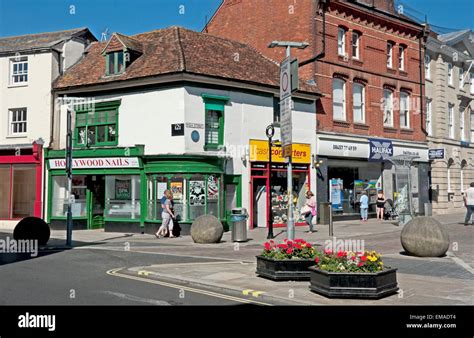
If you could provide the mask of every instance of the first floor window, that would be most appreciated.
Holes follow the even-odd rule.
[[[389,90],[384,90],[383,110],[384,126],[387,126],[392,127],[393,125],[393,92]]]
[[[365,121],[365,95],[364,86],[360,84],[354,83],[353,88],[353,102],[354,120],[355,122],[359,122],[364,123]]]
[[[9,133],[11,136],[25,134],[27,131],[27,109],[25,108],[20,108],[18,109],[11,109],[9,112]]]
[[[448,122],[449,138],[454,139],[454,105],[450,104],[448,104]]]
[[[345,83],[343,80],[339,79],[333,79],[333,119],[336,120],[344,120],[346,119],[345,106]]]
[[[432,101],[431,99],[427,99],[426,104],[426,129],[429,136],[432,136]]]
[[[460,108],[459,112],[460,116],[460,138],[463,142],[465,139],[465,132],[464,125],[465,121],[463,108]]]
[[[118,141],[117,133],[118,111],[118,105],[114,104],[110,106],[102,106],[96,103],[96,107],[92,110],[88,111],[78,111],[76,114],[75,139],[75,145],[79,147],[84,146],[88,147],[91,146],[116,145]]]
[[[0,219],[17,219],[30,216],[34,216],[34,206],[36,198],[36,165],[30,165],[26,164],[16,165],[0,165]]]
[[[221,128],[222,112],[217,110],[206,110],[206,123],[205,138],[207,146],[219,146],[222,142],[220,134],[221,132]]]
[[[400,95],[400,127],[403,128],[409,128],[410,124],[409,105],[409,96],[407,93],[401,92]]]
[[[26,84],[28,81],[28,61],[27,57],[21,57],[17,58],[14,58],[10,59],[10,83],[11,85],[15,85]]]
[[[459,69],[459,89],[463,90],[464,86],[464,69],[460,68]]]

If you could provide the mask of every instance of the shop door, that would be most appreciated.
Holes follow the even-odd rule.
[[[267,227],[267,179],[259,177],[252,177],[252,213],[251,215],[253,227]]]
[[[104,227],[104,220],[105,198],[105,177],[102,175],[94,175],[89,177],[89,189],[90,193],[89,204],[88,225],[88,229],[96,229]]]
[[[230,218],[232,208],[239,208],[242,206],[241,185],[241,176],[226,176],[225,179],[225,216],[228,221]]]

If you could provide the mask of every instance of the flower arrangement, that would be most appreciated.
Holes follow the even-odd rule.
[[[268,242],[264,243],[264,249],[261,256],[272,259],[278,260],[295,259],[299,259],[314,260],[318,252],[311,244],[302,239],[296,239],[292,241],[287,239],[286,238],[282,244],[276,244],[272,239]]]
[[[375,251],[354,252],[348,251],[344,251],[334,252],[330,250],[325,250],[322,256],[316,256],[315,259],[316,266],[321,270],[332,272],[367,272],[372,273],[384,270],[384,265],[380,254]]]

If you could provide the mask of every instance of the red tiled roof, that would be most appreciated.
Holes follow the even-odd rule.
[[[179,27],[171,27],[165,29],[139,34],[129,38],[141,43],[143,54],[128,66],[123,74],[111,76],[105,76],[105,58],[101,53],[107,44],[98,42],[92,43],[84,58],[66,72],[54,84],[54,89],[64,89],[74,87],[115,82],[182,72],[275,87],[279,87],[279,67],[276,63],[265,57],[250,46],[234,41],[203,33],[199,33]],[[300,91],[314,94],[319,93],[316,86],[300,82]]]
[[[128,36],[118,33],[114,33],[104,49],[105,52],[108,52],[120,50],[124,48],[124,47],[128,50],[134,51],[137,52],[142,53],[142,43],[139,41]]]

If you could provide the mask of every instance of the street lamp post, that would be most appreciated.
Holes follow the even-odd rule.
[[[67,217],[66,226],[67,230],[66,239],[66,246],[72,246],[72,229],[73,225],[72,218],[72,201],[73,197],[72,192],[72,110],[69,106],[67,112],[67,128],[66,151],[66,171],[68,183],[67,185],[68,193],[68,198]]]
[[[273,144],[272,139],[274,135],[274,127],[271,123],[266,129],[266,135],[268,139],[269,158],[268,181],[267,201],[268,207],[267,206],[268,212],[267,218],[268,232],[267,239],[274,239],[273,228],[273,222],[272,199],[272,187],[271,183],[272,161],[272,146]]]
[[[287,158],[287,174],[288,210],[287,233],[287,237],[289,240],[293,240],[295,235],[293,201],[293,191],[292,168],[292,164],[291,153]],[[284,140],[287,140],[291,148],[292,139],[291,124],[291,110],[292,108],[291,93],[284,93],[284,91],[288,89],[282,89],[282,80],[280,77],[280,104],[290,105],[285,107],[285,111],[289,112],[288,120],[286,122],[289,129],[285,132],[288,134],[284,135],[283,129],[283,123],[282,125],[282,146],[288,146]],[[269,48],[282,47],[286,48],[286,59],[289,63],[291,60],[291,48],[295,48],[302,49],[307,48],[309,44],[305,42],[281,41],[274,41],[269,44]],[[289,86],[295,90],[298,88],[298,83],[294,83]],[[291,74],[296,75],[294,78],[296,82],[298,82],[298,78],[297,74]],[[287,88],[288,86],[288,79],[287,80]],[[282,117],[282,122],[284,122]]]

